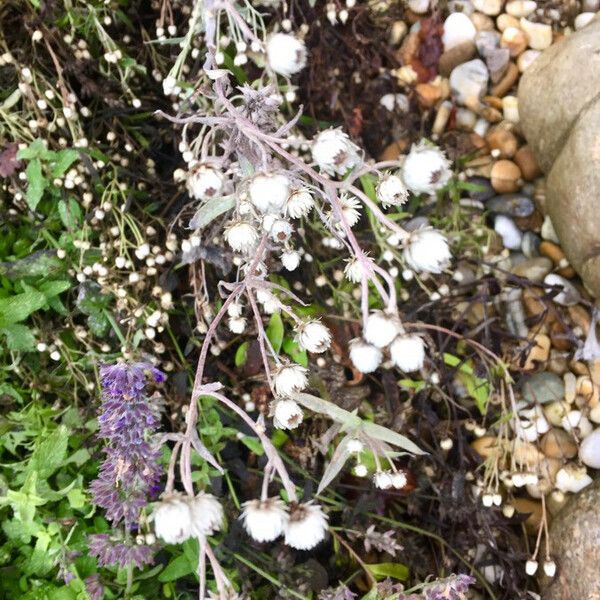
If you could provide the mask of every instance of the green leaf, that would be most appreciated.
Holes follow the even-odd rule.
[[[257,456],[262,456],[264,453],[264,449],[262,445],[258,439],[254,437],[248,436],[244,436],[239,440]]]
[[[25,573],[31,575],[44,576],[53,566],[54,559],[49,555],[48,550],[51,538],[43,529],[37,533],[37,540],[32,554],[25,568]]]
[[[43,293],[30,288],[25,292],[6,298],[0,298],[0,327],[4,327],[24,320],[32,313],[43,307],[46,303],[46,299]]]
[[[365,174],[359,178],[364,192],[372,201],[376,201],[376,197],[375,182],[376,180],[374,176],[370,174]]]
[[[284,325],[280,313],[277,312],[272,315],[266,330],[266,334],[276,353],[280,352],[283,341],[284,333]]]
[[[26,172],[27,175],[28,185],[26,193],[26,201],[29,208],[34,211],[36,208],[43,195],[44,190],[47,185],[47,181],[42,174],[42,167],[39,159],[35,158],[29,162]]]
[[[42,157],[47,157],[49,152],[46,148],[44,144],[42,139],[35,139],[28,147],[18,151],[17,155],[17,159],[22,160],[30,160]]]
[[[286,336],[283,341],[282,348],[285,353],[295,362],[299,364],[304,367],[308,367],[308,355],[306,351],[301,349],[296,341],[292,337]]]
[[[385,579],[389,577],[394,579],[403,581],[407,579],[409,574],[409,570],[407,566],[401,563],[379,563],[375,564],[366,564],[365,566],[376,579],[381,580]]]
[[[192,573],[194,569],[186,556],[180,555],[171,560],[165,569],[159,574],[158,579],[161,582],[169,582],[186,576]]]
[[[78,157],[79,155],[78,151],[73,149],[67,149],[61,151],[57,153],[57,159],[53,164],[50,172],[53,178],[61,177]]]
[[[214,219],[235,206],[236,200],[236,196],[232,195],[231,196],[217,197],[212,198],[202,205],[192,218],[188,226],[193,229],[200,229],[211,223]]]
[[[31,456],[28,467],[37,472],[40,479],[48,479],[64,462],[66,457],[69,434],[69,430],[63,425],[61,425],[37,446]]]
[[[24,351],[32,349],[35,343],[35,337],[29,328],[25,325],[14,323],[0,328],[0,333],[4,335],[6,338],[7,347],[11,350],[20,351]]]
[[[75,488],[70,490],[67,494],[67,498],[72,509],[80,509],[86,506],[87,500],[86,496],[83,491],[79,488]]]
[[[55,281],[50,281],[46,282],[39,286],[39,290],[48,298],[59,295],[61,293],[71,288],[71,282],[66,280],[57,280]]]
[[[81,223],[82,215],[80,206],[74,198],[69,198],[68,201],[60,200],[58,204],[58,212],[63,225],[68,229],[74,229]]]
[[[237,348],[234,359],[234,363],[236,367],[241,367],[246,363],[247,359],[249,346],[249,342],[244,342]]]

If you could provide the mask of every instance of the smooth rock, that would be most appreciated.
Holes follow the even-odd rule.
[[[517,60],[517,65],[521,73],[524,73],[533,63],[540,55],[541,51],[528,49],[519,56]]]
[[[517,81],[519,76],[519,70],[515,63],[511,62],[508,62],[505,67],[504,73],[502,77],[491,90],[491,95],[501,98],[509,92]],[[498,50],[497,53],[506,52],[506,48],[502,50]],[[492,74],[492,70],[490,66],[490,71]],[[495,81],[493,76],[491,80]]]
[[[495,29],[494,22],[490,17],[479,12],[474,12],[471,16],[472,21],[476,28],[478,32],[485,31],[492,31]]]
[[[551,260],[545,257],[536,257],[525,260],[511,270],[513,274],[519,277],[522,277],[536,283],[540,282],[549,274],[552,269],[553,265]]]
[[[520,248],[522,240],[522,233],[511,218],[502,215],[497,215],[494,221],[494,229],[501,237],[505,248],[516,250]]]
[[[537,334],[532,338],[533,345],[527,355],[523,369],[529,371],[537,369],[540,365],[545,363],[548,359],[550,353],[551,341],[549,337],[544,334]]]
[[[498,48],[489,51],[485,56],[485,61],[489,71],[492,82],[499,84],[505,75],[510,62],[510,53],[508,49],[504,48]],[[497,96],[496,90],[497,86],[492,89],[492,94]]]
[[[544,404],[556,401],[562,401],[564,397],[565,387],[562,378],[552,373],[542,372],[524,378],[521,383],[521,392],[524,400],[529,403],[534,404]]]
[[[429,10],[430,6],[430,0],[408,0],[407,3],[411,11],[417,14],[425,14]]]
[[[515,154],[513,159],[520,169],[524,179],[530,181],[540,176],[541,175],[541,171],[531,146],[526,144],[519,148]]]
[[[480,12],[489,16],[494,16],[498,15],[501,11],[504,0],[473,0],[473,4],[476,10],[480,11]]]
[[[510,129],[502,126],[496,126],[487,133],[485,138],[492,155],[497,158],[512,158],[516,152],[518,147],[518,142],[516,137]]]
[[[544,434],[540,441],[540,447],[545,456],[551,458],[566,459],[570,459],[576,456],[578,448],[573,438],[566,432],[559,428],[555,427]]]
[[[516,18],[505,13],[502,13],[496,20],[496,24],[497,28],[500,32],[504,32],[507,28],[512,27],[519,29],[520,27],[519,19]]]
[[[479,31],[476,36],[475,43],[478,53],[485,58],[489,52],[499,48],[500,44],[500,34],[496,31]]]
[[[549,47],[552,43],[552,29],[551,25],[533,22],[521,17],[520,24],[527,37],[529,48],[536,50],[543,50]]]
[[[453,69],[450,75],[450,86],[452,91],[456,96],[459,103],[464,104],[468,98],[473,98],[480,99],[487,89],[489,76],[487,68],[484,62],[479,59],[474,59],[458,66]]]
[[[583,440],[580,446],[579,455],[580,460],[586,465],[592,468],[600,469],[600,429],[596,429]]]
[[[477,120],[477,115],[472,111],[468,109],[464,108],[457,108],[455,115],[456,127],[459,129],[466,131],[473,131],[475,125]]]
[[[550,216],[546,215],[540,232],[543,239],[550,241],[557,244],[561,244],[557,234]]]
[[[444,50],[447,51],[456,46],[465,42],[474,42],[477,32],[475,26],[469,17],[465,14],[458,12],[449,15],[444,22],[443,28],[442,41],[444,46]]]
[[[516,27],[506,27],[502,34],[501,41],[501,46],[508,49],[512,58],[518,57],[521,53],[525,51],[528,45],[528,38],[524,31]]]
[[[514,194],[504,194],[493,198],[486,203],[487,208],[494,212],[514,217],[526,217],[531,215],[535,209],[535,205],[531,199],[525,196],[516,193]]]
[[[468,183],[478,186],[481,189],[475,190],[469,190],[468,194],[470,198],[484,202],[484,201],[488,200],[496,195],[496,193],[491,184],[488,178],[482,177],[472,177],[468,179]]]
[[[503,115],[504,119],[510,122],[515,124],[520,122],[520,117],[519,112],[518,101],[517,97],[513,96],[505,96],[502,100]]]
[[[594,12],[583,12],[576,16],[574,22],[574,26],[576,30],[582,29],[590,23],[594,18],[596,16]]]
[[[554,579],[548,580],[547,586],[542,593],[543,600],[592,600],[597,597],[600,589],[600,536],[600,519],[598,513],[600,502],[600,479],[576,495],[572,497],[553,519],[550,528],[551,553],[558,566],[558,574]]]
[[[508,14],[517,18],[526,17],[533,13],[537,7],[537,2],[530,0],[512,0],[506,3],[505,9]]]
[[[521,173],[520,170],[516,164],[510,160],[502,159],[494,163],[491,170],[491,175],[490,177],[491,183],[495,190],[500,193],[510,193],[518,191],[520,184]]]
[[[476,45],[471,41],[467,41],[453,47],[450,49],[442,53],[439,60],[438,67],[438,72],[445,77],[449,77],[453,69],[459,65],[472,59],[476,52]]]
[[[521,246],[521,250],[527,258],[534,258],[539,256],[539,248],[541,241],[538,235],[530,231],[524,232],[522,243]]]
[[[448,13],[460,12],[465,14],[469,16],[474,12],[474,6],[470,0],[451,0],[448,3]]]
[[[555,289],[559,287],[560,291],[553,297],[553,301],[563,306],[571,306],[579,303],[581,299],[581,295],[575,286],[565,278],[557,274],[549,273],[544,279],[547,293],[555,293]]]

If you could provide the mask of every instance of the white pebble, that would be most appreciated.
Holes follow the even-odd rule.
[[[597,429],[584,439],[580,447],[579,454],[580,460],[586,465],[592,468],[600,469],[600,429]]]
[[[465,42],[473,42],[477,34],[475,26],[469,17],[462,13],[457,12],[449,15],[444,22],[442,39],[445,51]]]
[[[523,234],[512,219],[504,215],[497,215],[494,224],[494,230],[502,237],[503,245],[507,248],[513,250],[518,250],[521,246]]]

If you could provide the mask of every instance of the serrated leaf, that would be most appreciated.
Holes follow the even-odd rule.
[[[44,283],[39,286],[39,290],[48,298],[55,296],[71,288],[71,282],[66,280],[57,280],[55,281],[49,281]]]
[[[53,178],[61,177],[78,157],[79,155],[78,151],[71,149],[66,149],[57,153],[56,159],[53,163],[51,169],[51,174]]]
[[[40,479],[48,479],[64,462],[66,457],[69,431],[64,425],[61,425],[40,443],[36,448],[32,454],[29,463],[28,468],[37,472]]]
[[[40,292],[31,288],[25,292],[6,298],[0,298],[0,327],[4,327],[24,320],[32,313],[43,307],[46,303],[46,297]]]
[[[79,205],[75,199],[69,197],[68,201],[60,200],[58,204],[58,212],[63,225],[68,229],[75,229],[80,224],[82,216],[81,209]]]
[[[14,323],[0,328],[0,334],[5,335],[7,347],[11,350],[22,351],[33,349],[35,342],[35,337],[31,331],[27,326],[18,323]]]
[[[271,317],[268,325],[266,329],[266,334],[276,353],[280,352],[283,341],[284,333],[284,326],[280,312],[275,312]]]
[[[18,151],[17,155],[17,159],[22,160],[22,159],[29,160],[41,157],[45,157],[49,151],[46,148],[42,140],[43,139],[36,139],[27,147],[23,149]]]
[[[42,168],[40,160],[36,158],[30,161],[26,170],[28,185],[26,192],[26,201],[30,210],[34,211],[42,197],[47,184],[47,181],[42,174]]]
[[[32,554],[25,567],[25,573],[32,575],[43,576],[53,567],[54,559],[49,555],[48,550],[51,540],[50,536],[44,531],[39,531],[37,535],[37,540]]]
[[[217,197],[211,198],[198,209],[190,221],[189,226],[192,229],[202,229],[220,215],[234,207],[236,203],[236,197],[232,195],[231,196]]]
[[[366,567],[375,578],[379,580],[385,579],[389,577],[398,580],[403,581],[407,579],[409,574],[409,570],[407,566],[401,563],[379,563],[375,564],[365,564]]]

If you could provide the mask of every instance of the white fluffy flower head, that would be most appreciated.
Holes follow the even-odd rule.
[[[293,228],[291,224],[287,220],[283,219],[276,219],[270,228],[269,232],[271,237],[275,242],[282,243],[289,239],[293,232]]]
[[[224,514],[222,506],[217,499],[211,494],[201,492],[195,497],[188,500],[192,517],[192,533],[197,537],[211,535],[216,531],[220,530],[224,521]]]
[[[287,177],[280,173],[272,173],[266,172],[255,175],[250,182],[248,188],[248,193],[252,204],[262,213],[268,213],[279,214],[283,208],[287,200],[289,193],[289,181]]]
[[[404,183],[399,175],[391,174],[386,174],[379,182],[376,189],[376,194],[379,201],[385,206],[394,205],[399,206],[405,203],[408,199],[408,191]]]
[[[337,174],[344,175],[347,171],[360,163],[361,159],[358,152],[358,148],[340,128],[326,130],[318,134],[312,145],[312,154],[313,158],[321,170],[331,175]]]
[[[268,38],[266,46],[267,61],[271,69],[277,73],[288,77],[302,70],[306,64],[307,54],[306,48],[304,42],[291,34],[281,33],[275,33]]]
[[[381,349],[367,342],[361,338],[355,338],[349,342],[349,355],[352,362],[356,369],[363,373],[370,373],[376,370],[382,362],[383,354]]]
[[[274,426],[280,429],[294,429],[302,423],[303,419],[303,412],[300,406],[294,400],[286,399],[277,399],[273,409],[273,422]]]
[[[346,193],[341,193],[339,199],[340,206],[344,217],[350,227],[353,227],[360,219],[361,214],[360,211],[361,204],[357,198]]]
[[[373,481],[374,485],[379,489],[385,490],[390,489],[393,485],[392,474],[388,471],[378,471],[374,476]]]
[[[313,548],[324,539],[328,528],[327,517],[323,512],[320,506],[311,502],[298,505],[291,510],[289,520],[285,530],[285,544],[299,550],[309,550]]]
[[[289,217],[295,219],[306,216],[310,211],[314,205],[314,200],[310,191],[304,187],[299,189],[296,189],[290,192],[286,203],[285,210]]]
[[[239,252],[248,252],[254,248],[258,241],[259,237],[257,230],[252,224],[245,221],[238,221],[230,224],[225,230],[224,236],[227,242],[234,251]]]
[[[424,193],[431,194],[446,185],[452,176],[452,172],[450,168],[451,163],[439,148],[425,142],[413,145],[403,165],[402,172],[402,177],[403,181],[410,190],[415,193]]]
[[[224,182],[222,174],[215,169],[207,165],[200,163],[192,168],[187,179],[187,188],[190,195],[194,198],[204,200],[217,196],[223,187]]]
[[[401,327],[400,322],[397,316],[388,314],[382,311],[375,311],[370,314],[364,327],[363,337],[369,343],[379,348],[383,348],[389,345],[392,341],[401,331]]]
[[[294,250],[285,250],[281,255],[281,261],[286,270],[290,271],[294,271],[299,266],[300,262],[300,255],[298,251]]]
[[[425,356],[425,345],[423,339],[417,335],[411,334],[403,334],[395,338],[390,346],[390,354],[393,364],[405,372],[411,372],[419,370],[423,367]]]
[[[273,383],[277,394],[281,396],[289,396],[305,389],[308,386],[307,369],[298,364],[292,363],[280,365],[273,373]]]
[[[242,519],[245,530],[251,538],[259,542],[270,542],[282,535],[288,522],[289,516],[285,505],[281,499],[276,497],[272,497],[262,501],[257,499],[248,501],[243,504],[243,511],[240,517]]]
[[[404,258],[407,264],[412,270],[420,272],[427,272],[438,274],[442,272],[450,263],[451,259],[451,255],[446,237],[440,232],[432,228],[425,228],[414,231],[410,234],[403,252]]]
[[[238,335],[243,333],[245,331],[247,323],[246,318],[242,316],[237,317],[230,317],[228,320],[228,324],[229,330],[233,333]]]
[[[329,348],[331,341],[331,332],[318,320],[311,320],[299,325],[296,336],[296,341],[303,350],[314,353],[320,353],[324,352]]]
[[[164,497],[155,509],[153,514],[156,536],[169,544],[178,544],[183,542],[192,536],[192,515],[189,504],[183,496],[179,494],[173,494]]]
[[[357,283],[361,282],[365,269],[362,262],[355,257],[352,257],[346,261],[346,265],[344,269],[344,274],[347,279],[353,283]],[[372,259],[367,259],[370,261]]]

